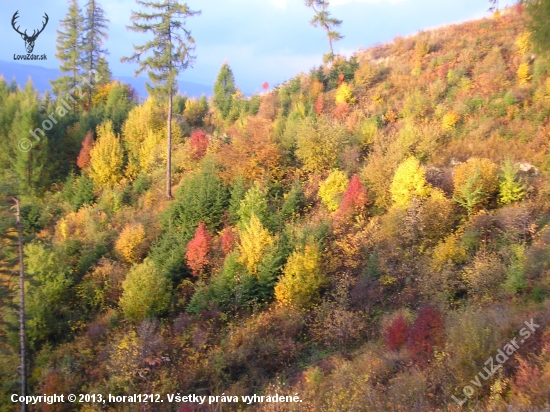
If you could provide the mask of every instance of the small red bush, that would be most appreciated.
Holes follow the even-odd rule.
[[[439,311],[431,306],[427,305],[420,310],[416,319],[411,329],[407,343],[407,349],[415,362],[420,365],[424,365],[428,363],[433,354],[434,347],[439,347],[443,346],[445,338],[444,333],[444,320]]]
[[[384,334],[384,339],[386,344],[390,350],[396,351],[400,349],[407,342],[409,335],[409,326],[405,318],[401,312],[392,322],[386,330]]]
[[[197,129],[191,134],[190,141],[192,155],[195,160],[200,160],[206,153],[209,143],[209,139],[205,132],[201,129]]]

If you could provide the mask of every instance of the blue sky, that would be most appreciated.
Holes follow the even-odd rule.
[[[187,3],[192,10],[202,10],[202,15],[188,19],[187,25],[196,41],[196,61],[193,68],[181,73],[181,80],[212,85],[222,63],[227,60],[232,68],[238,85],[248,92],[258,91],[265,80],[272,86],[319,65],[323,54],[329,50],[325,32],[308,24],[313,12],[304,6],[303,0],[188,0]],[[332,0],[330,8],[333,15],[344,21],[340,29],[345,38],[335,44],[335,51],[349,55],[358,49],[390,41],[399,35],[409,35],[421,30],[482,17],[486,15],[489,4],[487,0]],[[3,40],[0,50],[0,60],[13,61],[13,54],[25,54],[23,40],[11,27],[11,17],[15,11],[19,10],[21,28],[40,28],[43,12],[49,13],[50,22],[36,42],[34,54],[46,53],[48,60],[34,62],[34,64],[55,68],[58,64],[55,55],[56,30],[67,11],[67,0],[1,0],[0,5],[0,36]],[[132,44],[142,44],[147,37],[126,30],[132,10],[138,10],[134,0],[99,0],[110,19],[109,38],[106,45],[110,52],[108,57],[113,74],[132,75],[136,65],[120,62],[120,57],[132,54]],[[85,0],[80,0],[82,8]]]

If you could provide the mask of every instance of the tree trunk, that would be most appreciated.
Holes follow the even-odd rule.
[[[332,41],[330,37],[330,31],[328,27],[329,26],[325,27],[325,28],[327,32],[328,39],[329,41],[330,53],[332,56],[334,55],[333,50]]]
[[[19,264],[20,268],[19,272],[20,292],[20,307],[19,311],[20,331],[20,343],[21,371],[20,369],[21,377],[21,396],[26,396],[27,381],[26,368],[26,342],[25,319],[24,273],[23,249],[22,230],[20,216],[20,204],[18,198],[12,197],[15,204],[16,212],[16,223],[18,235],[18,242]],[[26,412],[26,404],[21,401],[21,411]]]
[[[172,109],[172,95],[171,90],[168,97],[168,104],[167,137],[167,155],[166,178],[166,195],[169,200],[172,199],[171,186],[171,146],[172,136],[171,131]]]

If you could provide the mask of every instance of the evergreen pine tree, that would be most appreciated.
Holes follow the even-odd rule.
[[[92,101],[92,91],[97,79],[101,84],[105,84],[105,80],[101,78],[108,73],[110,79],[110,74],[107,62],[103,56],[108,51],[102,47],[107,37],[107,24],[109,20],[105,18],[105,13],[100,4],[95,0],[88,0],[86,7],[86,13],[84,19],[84,28],[82,54],[82,66],[88,78],[87,93],[88,98],[87,104],[90,108]]]
[[[312,8],[315,14],[310,23],[316,28],[319,24],[327,33],[329,43],[330,53],[324,57],[326,61],[331,61],[334,59],[333,42],[340,40],[344,37],[338,32],[334,30],[341,25],[342,21],[332,17],[330,17],[330,12],[327,10],[330,3],[326,0],[305,0],[306,6]]]
[[[220,112],[223,118],[226,119],[230,113],[233,101],[233,96],[236,92],[234,76],[230,67],[227,63],[224,63],[221,68],[218,75],[213,89],[214,95],[214,103]]]
[[[83,42],[81,34],[84,28],[82,15],[77,0],[69,0],[69,8],[65,19],[59,22],[63,30],[57,32],[57,43],[56,47],[57,51],[56,56],[60,62],[60,70],[63,75],[57,79],[51,82],[54,93],[59,97],[63,95],[77,85],[82,65],[82,50]]]
[[[195,57],[190,54],[194,49],[194,40],[191,36],[191,32],[184,28],[186,18],[199,14],[201,11],[191,11],[186,4],[180,4],[178,0],[165,0],[160,2],[136,0],[139,5],[153,9],[152,13],[138,12],[132,12],[132,26],[127,26],[130,30],[143,33],[152,31],[154,35],[153,39],[140,46],[134,46],[134,54],[129,57],[122,57],[121,62],[137,62],[139,66],[135,72],[136,76],[147,70],[150,79],[153,85],[146,83],[147,91],[153,95],[168,99],[167,138],[166,197],[172,199],[171,182],[172,106],[172,99],[177,90],[177,84],[176,79],[180,71],[187,69],[193,62]],[[152,55],[142,59],[147,52],[152,52]]]
[[[30,134],[29,131],[33,131],[38,128],[40,119],[37,95],[31,81],[29,81],[20,97],[19,108],[15,116],[10,133],[17,145],[13,152],[14,156],[11,160],[13,170],[18,178],[21,189],[21,193],[29,193],[44,183],[43,179],[48,155],[48,144],[47,137],[37,133],[40,140],[36,141]]]

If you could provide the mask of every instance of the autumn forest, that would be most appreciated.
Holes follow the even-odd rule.
[[[467,411],[550,411],[550,62],[546,16],[550,16],[550,1],[534,0],[499,9],[496,3],[489,18],[424,31],[358,51],[347,59],[332,49],[342,36],[325,0],[306,1],[320,36],[328,36],[330,51],[319,65],[282,84],[249,97],[239,90],[229,63],[222,64],[210,97],[192,98],[178,92],[175,81],[193,62],[192,20],[199,13],[174,0],[142,3],[142,10],[131,15],[130,30],[154,33],[155,38],[123,59],[139,72],[150,75],[149,97],[140,99],[130,86],[113,79],[101,42],[107,35],[107,19],[98,1],[70,1],[58,35],[58,58],[63,75],[52,83],[52,93],[38,94],[30,80],[23,88],[0,77],[0,411],[18,411],[11,394],[161,394],[238,396],[238,402],[122,403],[83,402],[28,405],[28,411]],[[298,396],[301,403],[242,402],[242,396]],[[165,14],[155,23],[145,12]]]

